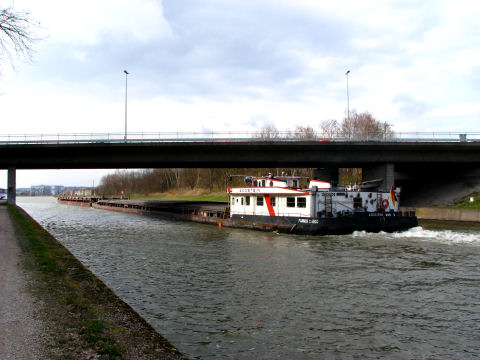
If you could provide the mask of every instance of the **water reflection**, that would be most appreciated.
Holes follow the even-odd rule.
[[[282,235],[188,223],[56,204],[52,199],[20,198],[19,203],[119,295],[184,352],[193,358],[271,359],[366,358],[470,358],[480,355],[480,340],[476,331],[480,317],[480,238],[478,232],[428,231],[418,228],[402,234],[367,234],[361,232],[346,236],[311,237]]]

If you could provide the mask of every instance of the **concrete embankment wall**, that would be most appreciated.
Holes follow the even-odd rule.
[[[480,210],[458,209],[427,208],[416,208],[416,214],[418,219],[438,220],[459,221],[480,222]]]

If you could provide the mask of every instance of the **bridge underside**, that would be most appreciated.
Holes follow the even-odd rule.
[[[400,187],[402,191],[401,202],[402,206],[442,206],[454,203],[476,191],[480,191],[480,167],[468,166],[461,164],[447,166],[429,165],[424,164],[415,166],[411,165],[406,166],[390,164],[379,164],[360,167],[362,171],[362,181],[366,186],[370,186],[373,191],[387,191],[393,187]],[[337,185],[339,178],[339,167],[330,167],[315,170],[314,176]]]
[[[13,167],[20,169],[70,169],[93,168],[181,168],[202,167],[206,168],[235,167],[333,167],[359,167],[371,165],[392,163],[396,165],[437,164],[480,164],[480,143],[397,143],[359,142],[351,143],[329,142],[256,142],[213,143],[184,143],[180,142],[164,143],[108,143],[64,144],[0,145],[0,168],[6,169]]]
[[[433,164],[420,166],[406,167],[397,166],[395,173],[395,184],[401,187],[403,194],[401,204],[407,206],[443,206],[452,204],[461,200],[472,193],[480,190],[480,166],[466,166],[463,164],[459,164],[447,166],[437,166]]]

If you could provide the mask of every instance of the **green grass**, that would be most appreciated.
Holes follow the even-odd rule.
[[[207,201],[224,202],[228,203],[229,199],[227,194],[223,195],[168,195],[146,196],[132,196],[131,199],[146,199],[167,200],[172,200],[195,201]]]
[[[453,205],[447,206],[444,208],[455,209],[465,209],[476,210],[480,210],[480,193],[478,192],[469,195],[465,197],[458,203]],[[472,197],[476,200],[474,202],[470,202],[470,197]]]

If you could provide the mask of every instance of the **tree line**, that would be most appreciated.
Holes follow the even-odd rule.
[[[286,175],[312,178],[314,169],[308,168],[177,168],[165,169],[122,170],[118,170],[114,173],[104,176],[96,190],[98,194],[108,196],[122,194],[128,195],[137,194],[149,194],[200,189],[210,192],[224,191],[226,184],[232,174],[242,174],[254,176],[263,176],[270,173],[275,176]],[[388,139],[394,137],[394,133],[390,124],[378,121],[368,112],[359,113],[353,111],[340,123],[335,120],[326,120],[321,123],[319,132],[310,127],[296,126],[295,130],[281,133],[274,125],[265,126],[254,134],[255,139],[272,140],[283,137],[309,140],[335,138],[360,139]],[[344,184],[357,182],[361,181],[361,169],[340,169],[339,182]],[[239,178],[232,178],[233,185],[239,185],[243,179]]]

